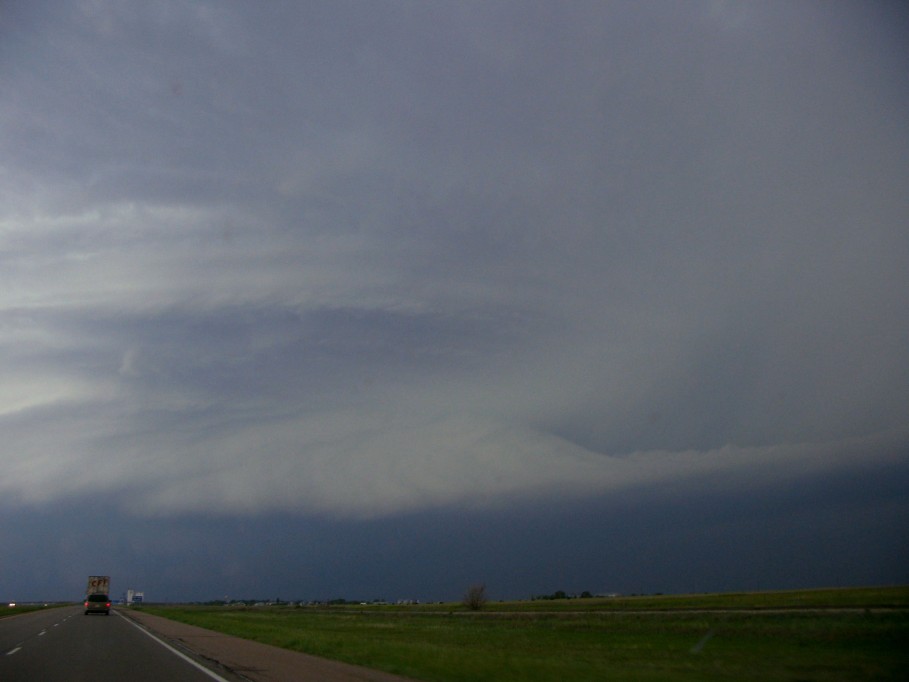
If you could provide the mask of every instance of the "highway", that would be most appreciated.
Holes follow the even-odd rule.
[[[0,679],[4,682],[77,682],[83,680],[97,682],[129,680],[133,682],[207,682],[237,679],[209,671],[168,646],[113,610],[109,617],[102,614],[84,615],[81,605],[48,609],[0,619]]]

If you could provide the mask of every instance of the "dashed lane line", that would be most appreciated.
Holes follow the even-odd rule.
[[[13,655],[22,650],[24,643],[20,643],[20,644],[5,653],[4,656],[9,656]],[[53,624],[53,627],[58,627],[62,623],[69,619],[69,616],[62,621]],[[37,634],[38,637],[43,636],[47,633],[47,629],[44,629]]]

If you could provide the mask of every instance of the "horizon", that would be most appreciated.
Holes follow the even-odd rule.
[[[556,590],[548,594],[532,595],[524,598],[506,599],[488,598],[488,603],[531,602],[535,601],[614,600],[665,598],[770,595],[846,591],[885,590],[908,589],[909,584],[894,584],[890,585],[856,585],[824,586],[786,589],[741,590],[718,592],[697,592],[667,593],[663,592],[623,594],[617,593],[591,594],[587,591],[572,593]],[[376,606],[422,606],[438,604],[463,604],[463,598],[451,600],[417,600],[405,598],[391,599],[376,598],[370,599],[349,598],[341,596],[321,599],[303,598],[277,599],[245,597],[187,601],[166,601],[144,600],[127,605],[125,592],[120,598],[109,595],[114,604],[128,606],[213,606],[218,605],[231,606],[235,605],[256,606],[355,606],[359,605]],[[25,600],[15,602],[16,606],[43,604],[49,606],[76,604],[80,601]]]

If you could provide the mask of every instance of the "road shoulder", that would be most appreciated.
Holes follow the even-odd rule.
[[[405,678],[380,671],[335,661],[231,636],[138,611],[118,608],[118,614],[129,618],[178,648],[189,652],[198,658],[239,677],[256,682],[411,682]]]

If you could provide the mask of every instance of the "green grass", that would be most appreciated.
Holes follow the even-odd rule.
[[[41,610],[49,608],[55,608],[66,605],[68,604],[54,603],[50,603],[48,604],[18,604],[14,607],[10,607],[5,604],[0,605],[0,618],[14,616],[32,611]]]
[[[557,610],[642,610],[765,609],[795,609],[818,608],[822,609],[857,608],[909,608],[909,586],[893,587],[830,588],[805,590],[711,594],[696,594],[549,600],[518,602],[521,609],[550,611]],[[516,602],[490,604],[488,608],[492,610],[511,610]]]
[[[553,610],[541,611],[545,602],[498,603],[479,614],[458,611],[454,604],[432,613],[425,607],[350,609],[186,607],[144,608],[149,612],[234,635],[428,681],[659,680],[834,680],[903,679],[909,658],[909,609],[905,607],[908,588],[885,590],[837,590],[825,595],[806,592],[637,598],[569,611],[563,603],[547,602]],[[827,608],[821,611],[777,610],[804,608]],[[573,607],[590,600],[568,600]],[[721,610],[710,612],[689,610],[707,608]]]

